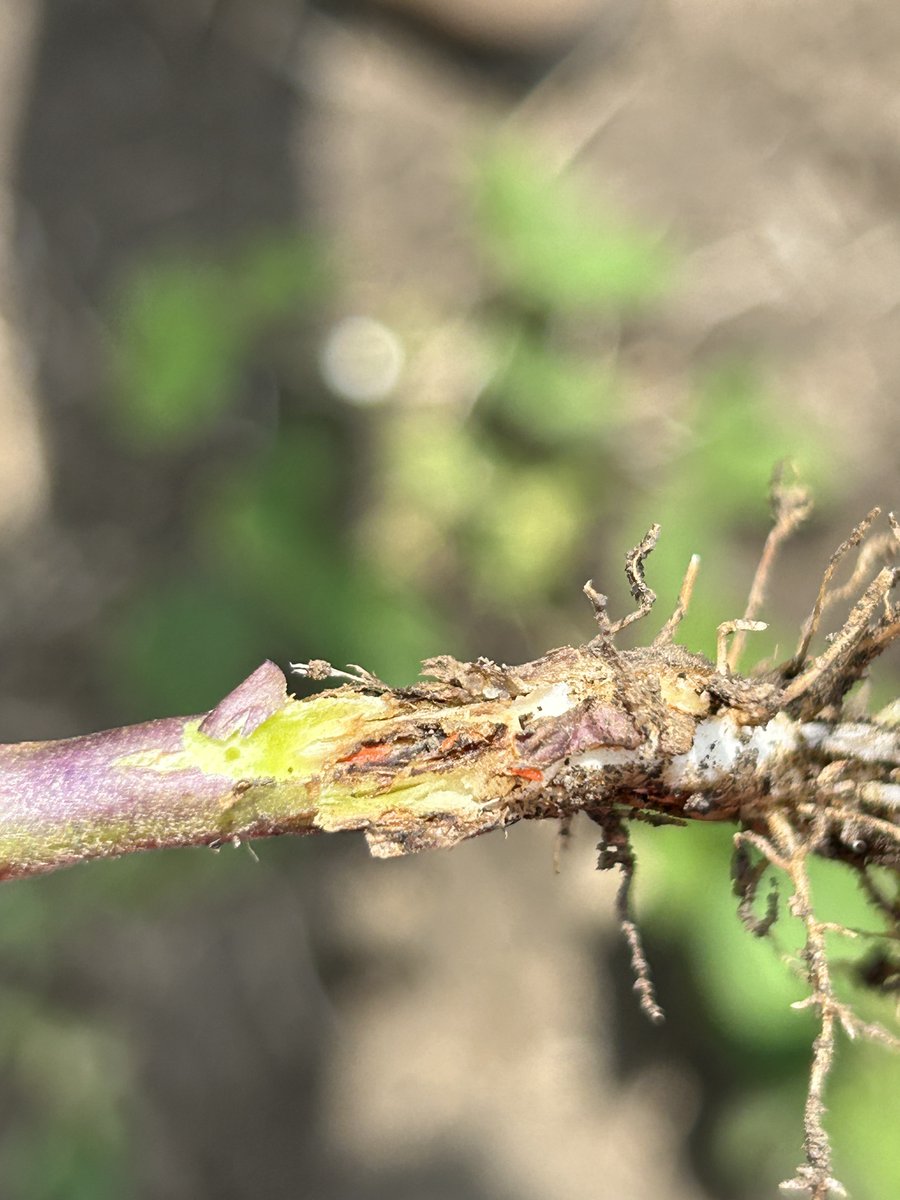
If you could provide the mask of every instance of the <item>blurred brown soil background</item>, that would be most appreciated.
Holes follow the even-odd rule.
[[[831,440],[842,475],[831,506],[786,566],[782,601],[790,621],[805,612],[821,561],[868,506],[895,501],[900,375],[900,10],[888,3],[671,0],[564,0],[304,4],[296,0],[5,0],[0,14],[0,515],[1,740],[65,736],[125,719],[96,662],[111,615],[186,543],[183,520],[198,463],[228,465],[275,436],[283,413],[335,404],[295,366],[254,364],[235,412],[193,453],[165,456],[121,447],[107,421],[110,297],[137,260],[161,246],[215,246],[250,229],[289,224],[333,239],[343,291],[328,300],[330,314],[421,305],[423,327],[448,328],[479,299],[460,164],[480,132],[501,125],[523,132],[544,153],[549,173],[572,161],[613,208],[667,235],[682,251],[677,285],[620,346],[637,419],[620,452],[651,507],[654,465],[676,452],[678,415],[699,356],[760,354],[777,401]],[[95,1104],[125,1152],[127,1195],[174,1200],[309,1197],[385,1200],[685,1200],[760,1193],[710,1174],[702,1134],[730,1084],[674,952],[655,946],[660,991],[672,1017],[663,1033],[641,1027],[610,911],[610,882],[591,872],[591,831],[578,832],[561,877],[552,876],[553,830],[522,827],[443,856],[372,864],[361,840],[261,847],[262,867],[237,859],[238,889],[189,887],[190,870],[147,900],[121,899],[112,865],[107,885],[62,938],[42,926],[50,950],[8,949],[0,977],[44,1016],[22,1026],[1,1055],[0,1163],[15,1188],[24,1146],[38,1155],[44,1109]],[[544,650],[514,620],[466,629],[469,648],[507,660]],[[446,358],[409,376],[405,404],[437,387],[449,369]],[[348,411],[352,452],[363,465],[379,423]],[[609,528],[594,571],[614,572],[632,536]],[[40,1051],[48,1026],[75,1030],[71,1059]],[[257,646],[258,655],[314,656],[314,629],[307,646]],[[749,576],[760,527],[754,524],[737,560]],[[307,372],[328,315],[301,351]],[[365,502],[365,470],[346,519]],[[52,1184],[20,1195],[74,1195]]]

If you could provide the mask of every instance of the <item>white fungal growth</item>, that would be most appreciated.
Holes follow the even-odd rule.
[[[797,744],[797,725],[781,713],[762,726],[739,725],[730,713],[726,712],[699,722],[691,748],[687,753],[673,757],[662,777],[672,789],[697,790],[714,786],[734,774],[740,760],[752,755],[757,769],[776,756],[795,749]]]
[[[796,748],[798,737],[797,725],[784,715],[778,715],[763,726],[739,725],[728,712],[698,722],[693,743],[689,751],[673,757],[664,770],[661,780],[672,790],[700,791],[718,786],[733,775],[741,760],[745,761],[752,755],[755,769],[759,769],[775,757]],[[628,767],[647,755],[648,745],[634,750],[613,747],[596,749],[573,757],[570,763],[588,770]]]
[[[823,751],[833,758],[846,757],[869,763],[885,763],[900,766],[900,733],[894,729],[873,727],[870,723],[844,723],[837,727],[823,722],[808,722],[802,726],[801,734],[806,745]]]
[[[533,692],[516,706],[520,714],[530,713],[538,718],[557,717],[562,716],[572,708],[573,704],[570,695],[569,685],[565,682],[559,682],[545,689]]]
[[[578,766],[588,770],[600,770],[610,767],[621,767],[636,763],[641,758],[641,750],[610,747],[592,750],[571,757],[571,765]]]
[[[543,717],[554,717],[564,715],[572,706],[568,684],[563,681],[550,687],[546,693],[540,700],[535,710],[536,715]]]

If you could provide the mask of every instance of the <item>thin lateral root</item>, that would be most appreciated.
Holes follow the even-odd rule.
[[[677,629],[687,612],[699,571],[701,560],[699,555],[693,554],[690,560],[684,576],[675,609],[651,644],[655,647],[667,644],[671,642]]]
[[[665,1019],[664,1013],[656,999],[650,968],[639,929],[631,913],[630,894],[634,876],[634,866],[633,861],[630,865],[620,864],[622,873],[616,898],[616,910],[620,926],[629,949],[631,966],[634,976],[634,989],[638,996],[641,1009],[652,1023],[661,1024]]]
[[[877,505],[858,524],[847,539],[838,546],[831,556],[824,572],[814,606],[802,629],[800,640],[791,663],[794,673],[802,668],[806,660],[810,644],[818,631],[821,618],[826,607],[829,588],[835,571],[846,554],[860,544],[870,528],[882,511]]]
[[[599,638],[605,641],[611,636],[612,628],[608,613],[608,597],[595,588],[592,580],[588,580],[584,585],[582,590],[591,604],[595,618],[600,630]]]
[[[571,831],[574,817],[570,814],[560,819],[558,824],[556,836],[554,841],[553,864],[554,874],[560,874],[564,852],[568,849],[571,838]]]
[[[750,589],[743,617],[748,622],[754,620],[762,608],[771,571],[780,548],[808,516],[812,508],[812,499],[809,491],[797,481],[795,471],[791,481],[786,480],[787,464],[783,463],[776,468],[770,486],[770,499],[773,512],[773,523],[766,540]],[[745,644],[745,628],[740,628],[732,643],[728,659],[729,671],[736,670]]]
[[[385,683],[372,673],[357,664],[347,664],[347,670],[337,668],[325,660],[314,659],[307,662],[288,663],[292,672],[313,681],[322,681],[332,678],[337,678],[370,688],[380,690],[390,690],[390,685]]]
[[[768,895],[765,914],[761,917],[755,914],[754,907],[760,883],[766,870],[770,865],[768,858],[762,857],[754,863],[750,858],[749,845],[745,840],[737,838],[735,842],[735,849],[732,861],[732,877],[734,894],[739,898],[738,915],[747,930],[756,937],[766,937],[778,919],[778,891],[774,883]]]
[[[900,615],[890,607],[889,596],[900,574],[898,568],[884,567],[871,582],[850,613],[843,627],[835,636],[830,645],[809,667],[790,682],[782,694],[782,705],[786,707],[809,694],[814,709],[820,710],[828,701],[830,691],[837,688],[839,697],[859,677],[875,653],[900,631]],[[873,630],[872,621],[882,608],[885,613]]]
[[[819,1015],[820,1028],[815,1040],[804,1117],[804,1147],[806,1162],[799,1167],[795,1177],[781,1186],[790,1190],[807,1190],[812,1200],[826,1200],[833,1194],[846,1194],[832,1173],[830,1140],[824,1126],[825,1105],[824,1096],[827,1081],[834,1059],[837,1021],[844,1023],[843,1007],[835,997],[825,943],[825,928],[815,917],[806,865],[807,849],[783,813],[775,811],[767,817],[773,844],[786,864],[793,891],[790,909],[803,923],[806,933],[804,956],[810,995],[800,1006],[815,1008]]]
[[[643,566],[644,562],[657,543],[660,532],[660,524],[653,524],[640,543],[626,555],[626,575],[628,579],[632,596],[638,604],[638,608],[612,625],[610,633],[614,635],[649,613],[656,601],[656,594],[646,585]]]
[[[743,618],[721,623],[717,629],[717,649],[716,668],[718,673],[726,676],[730,674],[728,649],[728,638],[738,632],[760,632],[769,628],[766,622],[744,620]]]
[[[657,1024],[664,1022],[664,1013],[656,999],[649,964],[638,927],[631,910],[631,891],[635,874],[636,862],[627,827],[616,813],[608,811],[587,814],[602,828],[602,839],[598,846],[598,870],[608,870],[618,866],[621,873],[615,904],[618,921],[628,947],[634,979],[634,989],[638,996],[641,1009],[652,1023]]]

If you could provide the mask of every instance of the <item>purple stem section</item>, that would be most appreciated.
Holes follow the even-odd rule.
[[[227,838],[308,831],[313,812],[296,804],[285,814],[285,805],[271,803],[276,788],[266,779],[247,780],[207,773],[193,764],[172,769],[175,754],[184,763],[184,732],[190,723],[210,737],[221,741],[235,734],[246,736],[288,703],[285,679],[278,667],[267,661],[206,716],[170,718],[59,741],[0,745],[0,879],[20,877],[91,858],[161,847],[212,843]]]

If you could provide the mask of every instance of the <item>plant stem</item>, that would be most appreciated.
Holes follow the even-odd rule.
[[[870,826],[897,823],[891,772],[900,739],[894,730],[863,722],[802,724],[780,712],[763,711],[768,686],[724,677],[704,659],[671,645],[618,653],[596,643],[565,648],[517,669],[440,658],[425,665],[437,681],[394,691],[367,677],[301,701],[288,696],[283,673],[266,662],[207,715],[159,720],[61,741],[0,746],[0,879],[33,874],[84,860],[155,848],[320,831],[365,830],[374,854],[388,856],[444,846],[524,818],[657,814],[669,818],[740,821],[748,825],[774,806],[786,805],[800,815],[813,793],[820,798],[815,820],[841,823],[864,802]],[[831,793],[822,783],[823,767],[835,760],[855,762],[851,786],[843,776]]]

